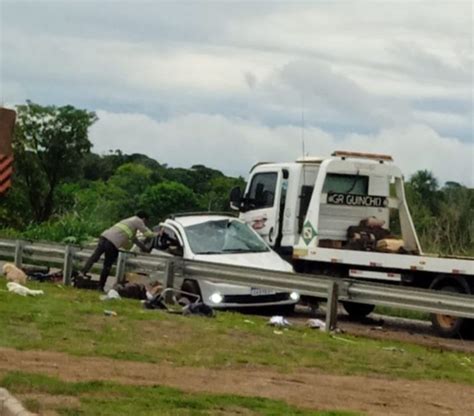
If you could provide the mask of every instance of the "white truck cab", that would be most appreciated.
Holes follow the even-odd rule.
[[[236,187],[231,194],[231,207],[240,211],[240,218],[256,230],[275,251],[292,262],[296,271],[393,283],[465,293],[474,293],[474,259],[446,258],[424,255],[411,217],[405,195],[403,175],[390,155],[337,151],[329,157],[305,157],[289,163],[259,163],[251,169],[246,188],[243,193]],[[369,220],[378,225],[377,231],[391,238],[384,243],[398,242],[398,250],[380,250],[376,240],[371,248],[356,248],[350,237],[352,231]],[[458,334],[463,326],[473,327],[471,321],[460,319],[448,320],[437,314],[432,320],[440,335],[449,336]],[[345,304],[346,310],[353,315],[367,315],[374,307],[369,305]]]

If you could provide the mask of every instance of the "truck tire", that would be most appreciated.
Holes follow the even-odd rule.
[[[445,338],[462,337],[469,336],[473,326],[473,321],[465,318],[460,318],[448,315],[438,314],[431,314],[431,322],[436,333],[440,336]],[[465,293],[460,287],[448,284],[438,289],[440,290],[453,293]]]
[[[344,308],[351,318],[357,319],[361,319],[366,317],[368,315],[373,311],[375,307],[374,305],[351,302],[349,302],[345,301],[347,302],[342,302]]]

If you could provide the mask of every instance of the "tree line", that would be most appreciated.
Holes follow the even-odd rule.
[[[170,167],[142,154],[123,154],[119,149],[104,155],[94,154],[87,130],[98,120],[95,113],[70,106],[44,106],[28,101],[23,105],[17,106],[17,123],[14,136],[15,169],[13,187],[0,201],[0,236],[79,243],[99,235],[104,229],[140,208],[150,212],[152,223],[157,223],[171,213],[186,211],[229,211],[228,194],[234,186],[245,187],[244,178],[228,177],[219,171],[202,165],[195,165],[188,169]],[[406,183],[407,199],[424,251],[463,255],[474,254],[473,230],[474,206],[474,190],[454,182],[448,182],[441,187],[430,171],[418,171]]]

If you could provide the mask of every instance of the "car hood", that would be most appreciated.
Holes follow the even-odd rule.
[[[195,260],[232,265],[278,271],[285,272],[294,272],[293,267],[276,253],[272,251],[267,252],[249,253],[210,254],[204,255],[194,255],[193,258]]]

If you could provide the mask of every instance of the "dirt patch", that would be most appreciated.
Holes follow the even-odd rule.
[[[216,369],[185,367],[176,367],[166,364],[151,364],[91,357],[76,357],[62,353],[39,351],[19,351],[0,347],[0,373],[18,370],[27,372],[47,374],[68,381],[108,380],[125,384],[142,385],[161,385],[174,387],[190,392],[225,393],[246,396],[255,396],[283,400],[293,405],[318,410],[350,410],[364,412],[371,415],[474,415],[474,387],[454,383],[435,381],[414,381],[395,379],[329,375],[306,369],[301,369],[292,373],[283,374],[268,368],[247,367]]]

